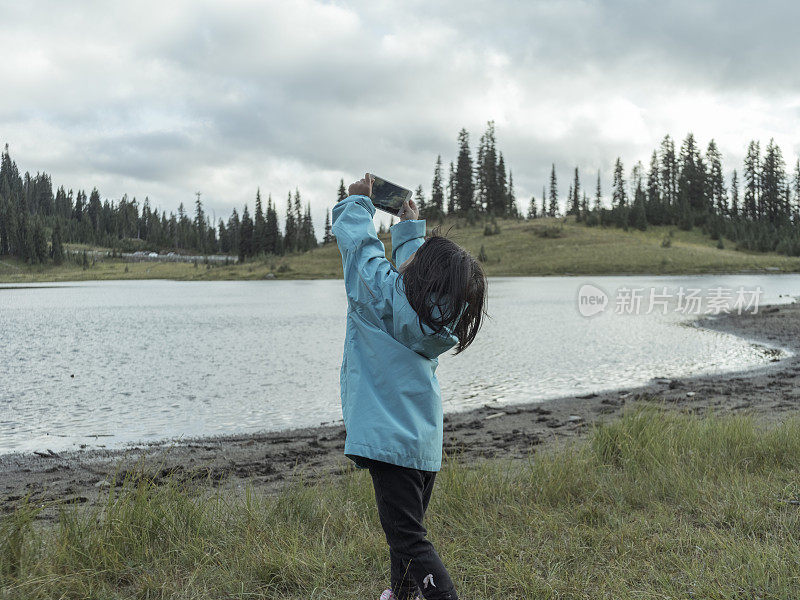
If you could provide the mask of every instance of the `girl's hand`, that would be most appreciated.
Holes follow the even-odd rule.
[[[365,177],[362,179],[349,185],[348,190],[348,195],[363,195],[371,198],[372,186],[374,179],[369,173],[365,173]]]
[[[419,210],[413,199],[404,201],[403,205],[398,215],[401,221],[410,220],[415,220],[419,218]]]

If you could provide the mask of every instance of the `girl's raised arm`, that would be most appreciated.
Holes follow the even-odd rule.
[[[348,300],[357,305],[366,306],[391,297],[390,290],[396,279],[397,272],[386,258],[384,245],[377,236],[372,218],[376,210],[368,196],[362,195],[351,195],[335,205],[332,211],[333,220],[332,229],[342,256],[343,271]]]

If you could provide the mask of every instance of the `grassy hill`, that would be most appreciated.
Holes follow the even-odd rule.
[[[631,230],[627,232],[614,228],[585,227],[569,218],[526,221],[498,221],[500,234],[484,236],[484,225],[467,226],[464,221],[448,220],[443,226],[449,237],[467,248],[476,256],[484,248],[486,259],[484,266],[489,276],[640,274],[693,274],[750,271],[800,272],[800,258],[775,254],[736,251],[734,242],[723,240],[724,249],[719,249],[716,242],[698,230],[682,231],[672,227],[652,227],[645,231]],[[148,279],[153,278],[221,280],[232,279],[263,279],[271,273],[280,279],[341,278],[341,261],[336,244],[330,244],[304,254],[256,259],[240,265],[212,266],[181,263],[127,263],[119,259],[102,259],[85,269],[77,264],[30,266],[8,257],[0,257],[0,282],[64,281],[98,279]],[[390,254],[390,235],[381,236]]]

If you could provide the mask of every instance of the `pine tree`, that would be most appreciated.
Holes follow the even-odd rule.
[[[670,215],[674,215],[677,205],[678,173],[677,159],[673,139],[667,134],[662,141],[660,149],[661,167],[660,177],[662,200],[664,208]]]
[[[327,244],[334,240],[331,232],[332,228],[331,223],[331,213],[329,209],[326,209],[326,217],[324,229],[323,244]]]
[[[576,216],[576,221],[580,221],[580,206],[579,204],[580,190],[579,171],[576,165],[574,173],[574,180],[572,186],[572,190],[570,198],[570,209],[568,213]]]
[[[442,169],[441,154],[437,158],[431,192],[431,201],[429,211],[431,218],[441,219],[444,213],[444,191],[442,185],[442,178],[441,167]]]
[[[734,169],[732,174],[731,185],[731,200],[730,215],[734,217],[734,218],[739,216],[739,188],[737,171]]]
[[[458,136],[459,149],[455,179],[455,201],[458,213],[462,215],[468,215],[474,213],[475,205],[474,193],[473,168],[469,145],[469,135],[466,129],[462,128]]]
[[[706,153],[706,161],[708,168],[708,191],[710,206],[713,211],[722,216],[728,214],[729,209],[727,203],[727,192],[725,186],[721,160],[721,154],[713,138],[709,143]]]
[[[614,224],[627,230],[629,219],[628,205],[623,163],[619,157],[615,160],[612,182],[611,213]]]
[[[428,208],[425,197],[423,189],[420,184],[415,191],[414,200],[417,206],[419,212],[420,218],[428,218]]]
[[[218,229],[219,247],[221,253],[226,255],[230,253],[231,249],[230,238],[228,231],[222,218],[220,218],[217,227]]]
[[[344,184],[344,180],[342,179],[341,178],[338,193],[338,201],[344,200],[347,196],[347,191]]]
[[[750,141],[744,163],[744,169],[743,173],[744,181],[743,200],[744,204],[743,209],[743,216],[752,220],[759,220],[762,215],[760,209],[761,202],[760,197],[761,174],[760,169],[760,150],[759,143],[755,141]]]
[[[275,255],[281,253],[281,237],[278,220],[277,211],[271,199],[271,195],[269,195],[265,219],[265,243],[264,250],[266,253]]]
[[[655,225],[666,223],[666,216],[663,209],[660,183],[659,164],[656,151],[654,150],[651,156],[650,167],[648,172],[645,210],[647,221]]]
[[[552,166],[550,178],[549,203],[548,215],[552,217],[558,216],[559,211],[558,208],[557,181],[554,163]]]
[[[298,249],[296,245],[297,239],[297,225],[294,212],[292,208],[292,201],[291,192],[289,192],[287,200],[287,206],[285,220],[283,244],[283,252],[293,252]]]
[[[311,211],[310,202],[307,202],[305,211],[303,217],[302,235],[303,241],[302,248],[303,246],[304,251],[314,248],[318,245],[311,215]]]
[[[545,186],[543,186],[542,193],[542,202],[541,211],[540,213],[542,217],[544,217],[548,216],[548,212],[547,208],[546,199],[547,199],[546,190]]]
[[[493,202],[493,211],[496,216],[509,216],[508,191],[508,180],[506,174],[506,168],[504,158],[500,151],[498,162],[495,167],[495,182],[492,189],[494,195]]]
[[[265,253],[267,244],[267,227],[265,215],[263,209],[260,193],[260,188],[257,188],[256,202],[255,207],[253,241],[253,253],[257,256]]]
[[[761,192],[762,216],[771,223],[776,224],[788,219],[789,213],[789,208],[785,201],[786,177],[785,163],[780,149],[774,142],[772,138],[766,148],[761,168]]]
[[[249,214],[247,205],[245,204],[242,215],[241,221],[239,245],[239,261],[243,262],[248,258],[253,256],[253,237],[254,227],[253,222]]]
[[[506,194],[507,202],[507,207],[505,214],[510,218],[520,218],[520,213],[517,208],[513,180],[513,175],[511,171],[509,171],[508,189]]]
[[[194,223],[194,239],[189,243],[189,247],[193,246],[197,248],[201,254],[205,254],[205,246],[206,234],[205,229],[206,221],[205,214],[203,210],[199,192],[198,191],[196,202],[196,211]]]
[[[537,218],[537,210],[535,200],[535,196],[531,196],[531,197],[527,214],[527,219],[533,219]]]
[[[234,208],[228,221],[227,228],[229,239],[230,252],[240,254],[241,246],[241,222],[237,210]],[[169,227],[173,228],[176,226],[174,214]]]
[[[307,250],[303,233],[303,219],[304,217],[300,194],[298,189],[296,188],[294,196],[294,212],[295,234],[294,247],[296,251],[302,252]]]
[[[449,172],[447,188],[447,211],[450,216],[456,212],[455,187],[455,172],[453,163],[451,160],[449,167]]]
[[[642,231],[646,230],[647,226],[646,212],[645,209],[646,195],[643,183],[643,166],[641,162],[637,162],[632,171],[633,201],[631,206],[629,219],[632,226]]]
[[[704,224],[709,213],[707,175],[705,165],[697,147],[693,134],[689,133],[682,144],[680,154],[680,171],[678,179],[678,199],[680,210],[680,219],[679,226],[683,229],[690,229],[695,224]]]

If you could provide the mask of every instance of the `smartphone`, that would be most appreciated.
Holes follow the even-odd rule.
[[[374,178],[371,198],[373,205],[377,208],[393,215],[396,217],[402,208],[404,201],[411,200],[412,195],[412,191],[390,182],[371,173]]]

